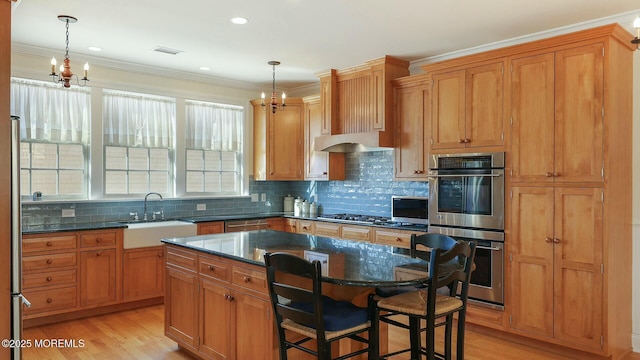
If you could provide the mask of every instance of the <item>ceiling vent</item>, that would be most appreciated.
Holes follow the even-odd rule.
[[[176,55],[185,51],[170,48],[159,46],[153,49],[154,51],[172,55]]]

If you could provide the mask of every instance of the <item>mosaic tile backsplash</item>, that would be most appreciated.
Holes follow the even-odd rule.
[[[317,196],[319,207],[319,213],[350,213],[381,216],[390,216],[390,200],[392,195],[428,196],[428,182],[393,181],[393,150],[371,152],[346,154],[346,181],[254,181],[250,178],[249,187],[249,194],[266,194],[266,201],[252,202],[250,197],[198,199],[166,199],[161,202],[154,197],[149,199],[147,213],[163,210],[165,218],[173,218],[273,212],[283,212],[283,198],[289,194],[313,202]],[[142,218],[144,199],[138,200],[114,201],[93,201],[50,203],[35,203],[27,202],[22,205],[22,225],[59,224],[131,220],[130,213],[135,212]],[[62,209],[75,209],[75,217],[61,217]],[[206,204],[206,211],[196,210],[197,204]]]

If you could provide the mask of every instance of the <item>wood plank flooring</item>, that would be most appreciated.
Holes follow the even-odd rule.
[[[84,340],[84,347],[78,348],[53,347],[47,348],[28,348],[23,351],[23,360],[64,360],[69,359],[130,360],[156,360],[160,359],[175,360],[189,360],[194,359],[179,349],[175,343],[164,336],[164,309],[162,304],[150,307],[66,322],[25,329],[23,336],[24,340],[63,339]],[[478,328],[470,327],[466,333],[466,360],[575,360],[581,358],[577,356],[561,356],[550,352],[543,348],[538,348],[518,344],[486,334]],[[408,347],[407,334],[390,326],[390,350]],[[625,358],[625,360],[640,360],[640,354],[634,353]],[[396,356],[392,360],[402,360],[410,358],[404,354]],[[244,360],[260,360],[258,359],[240,359]],[[296,360],[291,355],[289,359]]]

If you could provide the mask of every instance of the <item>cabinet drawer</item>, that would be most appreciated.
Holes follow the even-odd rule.
[[[350,226],[342,225],[342,238],[349,240],[367,241],[371,241],[371,230],[369,227],[361,226],[356,226],[348,225]]]
[[[200,257],[199,262],[199,272],[201,275],[214,278],[227,282],[230,280],[230,266],[228,263],[220,261],[216,259],[210,258]]]
[[[77,274],[75,269],[59,271],[23,275],[22,280],[22,284],[25,289],[35,288],[45,286],[54,286],[68,284],[75,284],[77,279]]]
[[[31,302],[31,308],[24,307],[24,313],[25,315],[56,310],[76,308],[77,302],[77,287],[75,286],[65,288],[41,290],[37,291],[28,291],[24,292],[24,296]]]
[[[313,234],[314,232],[314,223],[313,221],[305,220],[298,220],[297,232],[299,233],[308,234]]]
[[[75,249],[76,247],[76,235],[67,235],[65,236],[58,236],[36,237],[24,237],[22,243],[22,252],[27,253],[42,251],[53,251]]]
[[[206,223],[202,224],[198,224],[198,230],[197,230],[199,235],[210,234],[224,233],[224,223],[225,222],[221,221],[220,222]]]
[[[168,247],[166,254],[166,262],[168,265],[172,265],[176,266],[190,270],[195,271],[197,270],[197,254],[190,252],[177,249],[173,247]]]
[[[232,283],[241,287],[267,294],[267,285],[266,274],[264,270],[260,271],[242,267],[237,266],[233,266]]]
[[[27,256],[23,257],[23,271],[37,270],[42,269],[47,269],[63,267],[70,266],[75,266],[77,262],[76,261],[77,259],[75,251],[74,253],[44,254],[46,255]]]
[[[116,243],[116,236],[115,232],[106,232],[104,233],[96,233],[84,234],[80,235],[80,246],[83,247],[110,246],[114,246]]]
[[[315,234],[321,236],[331,237],[338,238],[341,236],[341,226],[340,224],[324,222],[317,222],[315,225]]]
[[[404,232],[389,230],[384,230],[376,229],[374,233],[374,242],[395,247],[410,248],[411,232]],[[416,233],[417,236],[420,233]]]

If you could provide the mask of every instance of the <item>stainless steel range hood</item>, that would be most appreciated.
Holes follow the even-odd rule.
[[[393,148],[393,144],[383,132],[377,131],[373,131],[367,132],[329,135],[320,136],[315,138],[315,143],[314,148],[316,151],[337,152],[344,153],[389,150]]]

